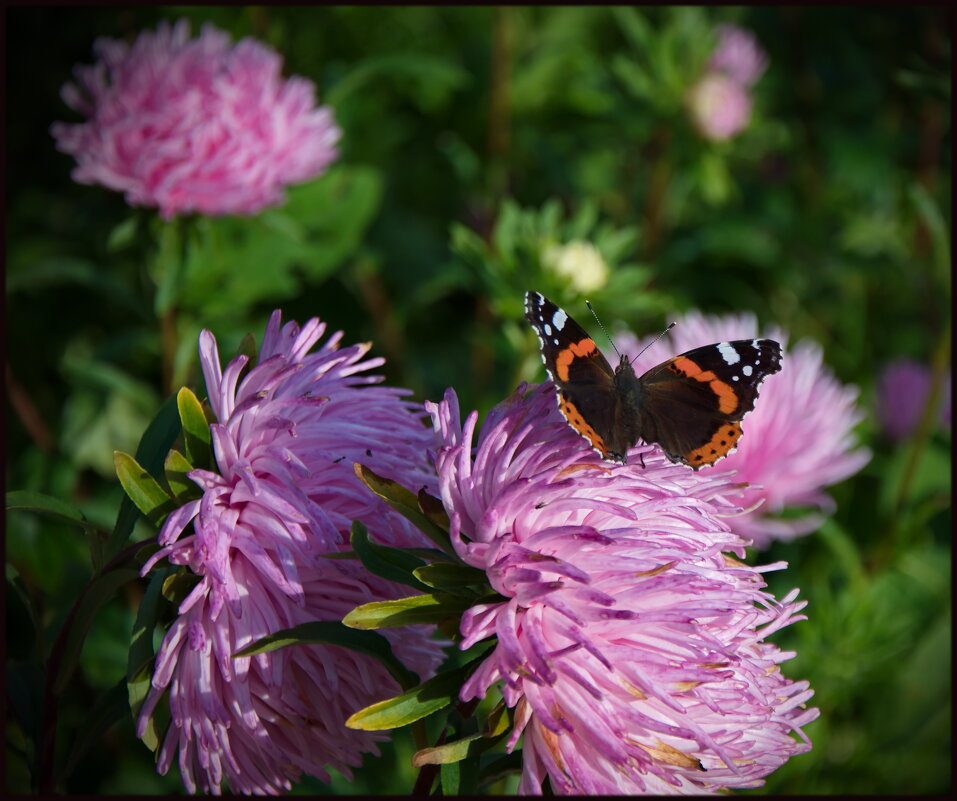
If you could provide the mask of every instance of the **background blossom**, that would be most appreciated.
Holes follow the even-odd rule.
[[[686,100],[692,121],[705,138],[717,141],[727,140],[735,136],[747,127],[751,118],[752,102],[749,90],[767,68],[768,58],[752,33],[740,27],[726,24],[717,27],[718,43],[708,62],[706,71],[687,93]]]
[[[911,360],[899,360],[884,367],[878,379],[877,392],[877,406],[878,420],[886,436],[894,441],[903,440],[916,430],[927,403],[932,381],[932,371],[927,365]],[[948,373],[939,400],[934,422],[941,426],[949,426],[951,421],[951,381]]]
[[[270,319],[257,365],[243,377],[248,358],[239,355],[222,371],[215,339],[207,330],[200,336],[200,353],[211,407],[218,422],[211,425],[217,470],[192,470],[189,475],[204,494],[170,514],[159,535],[160,550],[143,569],[145,573],[162,556],[194,573],[199,581],[186,598],[157,655],[151,693],[140,714],[138,733],[142,736],[153,708],[168,689],[172,722],[158,755],[158,770],[165,774],[178,750],[180,772],[187,790],[219,793],[223,779],[234,792],[276,792],[289,789],[302,770],[328,781],[328,764],[347,775],[382,735],[345,729],[342,721],[357,709],[400,692],[397,684],[375,660],[332,645],[297,646],[251,657],[232,659],[231,654],[273,631],[313,620],[339,620],[358,604],[406,595],[405,589],[366,573],[355,560],[330,560],[322,555],[347,549],[351,520],[361,519],[380,543],[398,546],[425,545],[426,538],[357,481],[351,463],[361,461],[380,474],[416,488],[436,484],[424,456],[433,436],[421,421],[421,408],[401,399],[405,391],[377,385],[382,377],[362,374],[384,363],[381,358],[363,359],[369,344],[339,348],[341,332],[334,334],[315,353],[308,352],[322,337],[326,326],[314,318],[301,328],[292,321],[281,327],[278,311]],[[398,656],[423,679],[432,673],[442,656],[427,627],[412,627],[401,632],[387,631]]]
[[[457,400],[451,389],[441,404],[427,404],[443,444],[435,456],[441,492],[457,551],[468,563],[486,571],[493,588],[507,600],[473,607],[462,619],[463,649],[495,634],[498,645],[462,688],[461,699],[484,696],[494,682],[502,681],[505,701],[516,710],[511,746],[524,734],[522,793],[540,793],[546,777],[555,792],[579,794],[713,792],[721,789],[760,786],[762,777],[811,746],[800,729],[819,713],[803,706],[812,694],[806,682],[790,682],[777,666],[792,656],[763,641],[768,634],[800,618],[795,592],[778,602],[764,590],[760,572],[782,566],[750,567],[724,553],[743,554],[743,544],[721,517],[734,511],[723,498],[732,481],[725,475],[700,476],[642,445],[646,467],[603,463],[560,418],[551,382],[522,397],[523,387],[489,414],[474,443],[477,415],[473,412],[461,425]]]
[[[80,183],[101,185],[122,192],[132,206],[156,206],[167,219],[178,213],[198,212],[206,215],[251,214],[284,201],[284,186],[317,177],[335,158],[340,132],[328,107],[315,108],[315,84],[301,77],[282,78],[280,54],[250,37],[230,45],[228,34],[207,23],[198,38],[189,39],[189,22],[180,19],[172,28],[163,20],[155,32],[142,32],[132,45],[102,37],[93,44],[97,63],[75,68],[76,83],[66,83],[61,92],[64,102],[87,119],[80,124],[54,123],[51,129],[59,150],[77,158],[73,178]]]
[[[823,489],[854,474],[870,460],[870,450],[859,446],[852,429],[865,416],[857,404],[857,388],[841,384],[824,364],[821,346],[806,339],[789,349],[787,333],[776,327],[760,333],[754,314],[711,316],[693,312],[675,317],[679,324],[662,340],[648,348],[633,364],[638,375],[676,354],[717,342],[766,336],[781,342],[783,355],[781,371],[764,379],[755,408],[742,423],[744,434],[736,451],[710,468],[701,468],[701,474],[735,468],[739,480],[755,484],[737,495],[735,501],[746,508],[763,501],[757,509],[730,521],[733,529],[761,549],[777,538],[786,540],[816,530],[824,516],[834,511],[834,502]],[[615,339],[622,353],[637,355],[652,338],[639,341],[628,333]],[[777,515],[786,508],[794,511],[807,506],[814,510],[785,520]]]

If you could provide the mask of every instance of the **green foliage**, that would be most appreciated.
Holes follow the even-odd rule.
[[[868,418],[858,432],[875,457],[859,475],[830,490],[838,509],[818,531],[753,558],[790,564],[768,579],[778,596],[800,585],[810,618],[774,636],[798,655],[781,667],[789,676],[809,679],[821,717],[807,728],[815,747],[774,773],[759,793],[944,793],[950,785],[950,431],[927,425],[899,444],[885,437],[873,417],[881,366],[907,356],[946,371],[950,361],[951,260],[950,25],[943,8],[651,7],[205,7],[67,8],[18,6],[7,12],[8,141],[6,286],[7,486],[7,782],[10,793],[180,793],[177,776],[157,777],[152,757],[167,724],[161,703],[140,745],[132,723],[152,676],[153,635],[194,581],[184,569],[137,578],[157,523],[170,508],[198,495],[188,470],[214,466],[196,347],[201,328],[214,331],[222,354],[253,353],[272,308],[300,322],[317,315],[349,343],[372,339],[388,381],[434,401],[454,385],[465,411],[490,409],[521,381],[543,378],[534,336],[522,319],[523,291],[536,288],[580,315],[587,297],[610,328],[625,323],[639,335],[657,332],[675,310],[755,311],[762,321],[817,340],[840,380],[858,385]],[[129,208],[118,193],[70,181],[71,160],[56,152],[47,128],[55,120],[78,120],[58,96],[75,63],[90,63],[96,36],[131,39],[137,31],[180,16],[265,40],[285,56],[284,73],[309,77],[343,129],[340,157],[321,178],[289,189],[287,203],[253,217],[158,220],[150,210]],[[396,793],[414,785],[413,754],[449,794],[514,790],[515,757],[489,751],[473,776],[454,757],[490,743],[489,715],[458,715],[449,683],[426,697],[420,692],[375,710],[377,724],[419,719],[430,747],[401,733],[354,783],[305,781],[297,793]],[[454,558],[441,503],[364,470],[362,481],[431,536],[436,548],[397,552],[357,536],[347,557],[429,594],[474,598],[488,587]],[[733,140],[705,142],[688,119],[686,93],[704,68],[721,21],[750,27],[769,54],[770,68],[754,87],[751,123]],[[454,622],[460,607],[435,605]]]

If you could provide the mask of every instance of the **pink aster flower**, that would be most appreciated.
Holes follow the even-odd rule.
[[[692,120],[699,131],[705,138],[717,141],[727,140],[735,136],[747,127],[751,117],[752,101],[746,88],[731,78],[719,72],[708,72],[688,91],[687,100]]]
[[[251,214],[284,201],[284,186],[317,177],[335,158],[340,132],[328,107],[315,107],[315,84],[301,77],[282,78],[280,54],[250,37],[232,45],[227,34],[206,23],[198,39],[189,39],[189,22],[180,19],[172,28],[164,20],[155,32],[142,32],[132,45],[102,37],[93,44],[97,63],[75,68],[76,83],[67,83],[61,91],[65,103],[87,119],[79,124],[54,123],[51,130],[60,151],[73,155],[78,163],[71,176],[79,183],[101,185],[124,193],[131,206],[157,206],[166,219],[178,213],[197,212],[210,215]]]
[[[717,27],[718,43],[708,63],[708,70],[716,72],[722,72],[743,87],[748,87],[754,84],[766,70],[768,63],[767,55],[750,31],[734,25],[724,24]]]
[[[351,521],[361,519],[378,542],[399,547],[429,545],[421,534],[362,485],[353,473],[354,460],[410,487],[435,487],[435,477],[425,457],[434,435],[423,423],[421,407],[401,399],[406,391],[377,385],[382,377],[363,374],[383,363],[381,358],[365,359],[369,343],[340,348],[341,332],[332,335],[318,351],[308,352],[322,337],[326,326],[314,318],[301,328],[292,321],[281,327],[278,310],[270,318],[257,366],[242,376],[248,358],[239,355],[222,371],[215,339],[207,330],[200,335],[200,354],[211,407],[218,422],[210,425],[217,469],[190,471],[203,496],[172,512],[159,533],[160,550],[144,568],[144,574],[162,557],[191,571],[199,581],[181,605],[157,655],[151,690],[137,724],[142,737],[153,708],[168,691],[172,722],[158,753],[158,770],[165,774],[177,753],[180,772],[187,790],[219,793],[223,780],[234,793],[274,793],[288,789],[303,771],[328,781],[327,765],[347,776],[382,736],[344,728],[343,721],[354,711],[401,691],[378,661],[345,649],[321,645],[297,646],[251,657],[232,658],[232,654],[271,632],[313,620],[339,620],[358,604],[404,596],[408,590],[366,573],[356,561],[326,559],[321,555],[347,549]],[[424,679],[433,672],[442,655],[428,628],[414,627],[401,632],[386,631],[399,658]]]
[[[524,735],[521,793],[541,794],[546,777],[554,792],[583,794],[701,793],[756,786],[788,758],[811,748],[801,729],[819,713],[804,706],[812,694],[807,683],[784,679],[778,665],[793,656],[764,641],[775,630],[801,618],[795,591],[778,602],[764,588],[761,572],[784,566],[750,567],[724,553],[743,555],[743,542],[730,531],[723,515],[734,511],[724,499],[733,479],[717,474],[705,477],[667,461],[662,453],[643,447],[645,469],[637,461],[619,467],[603,462],[568,426],[557,411],[553,386],[549,381],[523,398],[524,387],[489,414],[474,445],[477,415],[473,412],[462,426],[456,397],[450,390],[441,404],[427,404],[442,444],[434,459],[457,553],[468,563],[484,570],[503,601],[475,606],[462,618],[463,649],[494,635],[498,643],[461,690],[461,700],[483,696],[501,680],[505,702],[516,710],[510,749]]]
[[[877,396],[877,408],[879,421],[886,436],[893,441],[901,441],[914,433],[924,412],[930,391],[932,379],[931,369],[925,364],[906,359],[889,364],[882,370],[878,381]],[[951,419],[950,379],[948,375],[938,402],[936,422],[939,426],[949,427]]]
[[[735,498],[742,507],[762,506],[730,521],[735,532],[762,549],[775,539],[789,540],[817,529],[825,515],[834,511],[834,502],[823,489],[856,473],[870,460],[870,450],[859,446],[852,428],[865,417],[857,403],[858,389],[841,384],[823,363],[821,346],[807,339],[788,349],[786,332],[774,327],[761,335],[777,340],[783,346],[782,370],[764,380],[754,411],[747,415],[742,425],[744,434],[736,451],[710,468],[702,468],[701,475],[735,468],[737,480],[754,484]],[[754,314],[719,317],[692,312],[674,317],[679,322],[670,335],[645,351],[634,365],[638,374],[675,355],[706,344],[760,336]],[[628,333],[615,342],[623,353],[637,354],[649,340],[639,342]],[[786,520],[776,515],[786,508],[793,510],[806,507],[814,510]]]

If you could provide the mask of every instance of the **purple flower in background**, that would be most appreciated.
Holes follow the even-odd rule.
[[[751,118],[752,102],[749,90],[766,69],[769,60],[752,33],[736,26],[724,24],[717,28],[718,43],[701,78],[689,89],[686,99],[691,118],[701,134],[707,139],[722,141],[734,137],[747,127]]]
[[[303,771],[328,781],[327,765],[347,775],[382,735],[346,729],[342,723],[352,712],[401,691],[377,660],[335,646],[298,646],[234,660],[230,655],[271,632],[313,620],[339,620],[358,604],[404,596],[405,589],[365,572],[356,561],[324,559],[323,554],[346,550],[352,519],[362,520],[378,542],[399,547],[428,545],[426,538],[361,484],[352,471],[354,460],[410,487],[435,487],[435,476],[425,456],[435,437],[422,421],[422,407],[403,400],[404,390],[377,386],[382,377],[363,374],[383,363],[382,358],[364,359],[369,343],[340,348],[341,331],[331,336],[317,352],[308,352],[324,335],[325,325],[313,318],[301,328],[292,321],[281,327],[278,310],[270,318],[257,366],[242,376],[248,358],[239,355],[222,371],[215,338],[207,330],[200,335],[200,353],[210,404],[218,422],[210,425],[217,469],[190,471],[203,496],[172,512],[158,535],[161,549],[146,565],[144,573],[165,555],[173,565],[185,565],[199,580],[166,635],[157,656],[151,690],[137,724],[142,738],[153,709],[168,690],[172,721],[158,754],[158,770],[165,774],[177,753],[180,771],[186,790],[219,793],[223,780],[234,793],[274,793],[288,789]],[[401,632],[386,631],[399,658],[424,679],[433,672],[443,656],[428,627],[411,627]]]
[[[733,499],[746,509],[761,501],[763,505],[729,521],[733,530],[762,549],[776,539],[789,540],[817,529],[825,514],[833,512],[834,502],[823,489],[854,474],[870,460],[870,450],[859,446],[852,429],[865,416],[857,404],[857,388],[841,384],[823,363],[821,346],[807,339],[788,349],[786,332],[776,328],[760,335],[755,315],[704,316],[696,311],[675,317],[679,323],[671,332],[670,338],[652,345],[634,364],[638,374],[676,354],[698,347],[722,341],[768,336],[780,342],[783,350],[782,370],[764,380],[755,409],[743,419],[743,436],[736,451],[713,466],[700,469],[702,475],[736,468],[736,479],[753,484]],[[637,354],[650,339],[640,342],[628,333],[615,340],[621,352]],[[775,515],[785,508],[813,507],[800,517],[783,519]]]
[[[71,176],[79,183],[100,185],[122,192],[130,205],[158,207],[166,219],[178,213],[198,212],[206,215],[251,214],[284,201],[284,186],[317,177],[335,158],[340,132],[328,107],[315,108],[315,84],[301,77],[281,78],[281,57],[271,48],[249,37],[231,45],[228,35],[207,23],[198,38],[189,39],[189,22],[180,19],[172,28],[164,20],[155,32],[142,32],[132,45],[102,37],[94,43],[97,64],[75,68],[76,84],[68,83],[61,89],[65,103],[88,119],[80,124],[53,123],[51,130],[60,151],[73,155],[78,163]]]
[[[894,441],[900,441],[914,433],[920,421],[929,397],[933,376],[929,366],[912,360],[903,359],[889,364],[881,371],[877,388],[877,408],[879,422],[886,436]],[[951,425],[951,381],[949,372],[943,386],[935,416],[935,423],[943,428]]]
[[[718,43],[708,63],[708,70],[716,72],[722,72],[743,87],[751,87],[761,76],[768,66],[768,57],[750,31],[730,24],[722,24],[717,27]]]
[[[510,749],[523,734],[523,773],[518,792],[540,794],[546,777],[555,793],[593,794],[700,793],[755,786],[790,757],[811,748],[801,729],[819,713],[804,706],[812,694],[807,683],[784,679],[778,665],[793,656],[764,641],[769,634],[801,617],[795,591],[779,602],[765,591],[761,572],[784,566],[749,567],[725,553],[744,554],[743,542],[729,530],[723,516],[736,511],[726,500],[734,479],[717,473],[704,477],[646,447],[644,463],[615,466],[601,461],[564,422],[550,381],[523,398],[524,386],[489,414],[473,446],[477,417],[474,412],[461,425],[457,399],[451,389],[440,404],[427,404],[442,444],[434,458],[455,549],[467,563],[486,571],[492,586],[506,600],[475,606],[462,617],[463,649],[494,635],[498,644],[461,689],[461,700],[485,696],[492,684],[502,680],[505,702],[516,711]]]

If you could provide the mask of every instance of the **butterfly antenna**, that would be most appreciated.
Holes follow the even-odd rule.
[[[641,350],[631,361],[632,364],[649,348],[656,343],[669,331],[678,323],[672,321],[664,330],[660,332],[658,336]]]
[[[618,356],[619,360],[623,357],[616,347],[614,342],[608,333],[600,319],[589,301],[585,300],[586,305],[594,316],[599,326],[612,346],[615,352]]]

